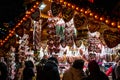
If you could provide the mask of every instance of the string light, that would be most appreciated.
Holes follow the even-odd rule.
[[[104,21],[104,17],[100,17],[100,21]]]
[[[23,17],[23,20],[26,21],[27,20],[26,17]]]
[[[5,43],[5,40],[3,40],[3,43]]]
[[[1,43],[1,47],[3,45],[2,41]]]
[[[26,11],[26,14],[30,15],[32,13],[30,11]]]
[[[111,23],[110,22],[110,20],[106,19],[105,22],[107,24]]]
[[[19,22],[22,23],[24,21],[22,20]]]
[[[37,8],[36,4],[35,6],[34,4],[33,8]]]
[[[26,14],[25,17],[28,18],[30,16]]]
[[[116,27],[120,28],[120,22],[117,23],[118,26]]]
[[[35,11],[32,7],[31,10],[31,12],[34,12]]]
[[[75,9],[75,7],[76,6],[72,5],[72,9]]]
[[[99,19],[98,15],[93,16],[96,18],[94,19]]]
[[[115,27],[117,25],[115,24],[117,23],[113,22],[112,21],[111,26]]]
[[[9,40],[7,39],[9,38],[5,38],[5,41]]]
[[[69,8],[71,5],[70,3],[67,4]]]
[[[64,2],[64,5],[68,4],[66,3],[68,2]]]
[[[100,19],[98,15],[96,15],[94,16],[93,12],[89,12],[84,10],[84,8],[80,9],[81,8],[74,6],[76,5],[72,5],[69,3],[63,1],[65,0],[59,0],[59,2],[63,4],[69,6],[67,7],[72,7],[72,9],[74,9],[83,13],[87,15],[89,14],[89,16],[93,17],[93,15],[95,19],[99,19],[100,21],[104,21],[104,19],[106,24],[110,24],[110,20],[106,19],[105,21],[104,17],[100,17]],[[2,46],[3,44],[6,40],[8,40],[9,37],[13,36],[13,34],[16,28],[20,26],[24,20],[25,21],[26,21],[30,14],[35,11],[35,10],[38,6],[40,2],[37,1],[35,5],[33,5],[33,7],[29,10],[31,11],[26,11],[26,14],[21,21],[17,24],[13,30],[13,31],[9,31],[10,33],[8,34],[10,35],[6,37],[5,40],[1,41],[0,42]],[[119,28],[120,28],[120,26],[119,24],[118,26],[116,22],[111,22],[111,26],[115,27],[116,26]],[[53,0],[48,0],[51,1]],[[2,30],[4,30],[3,28]],[[0,29],[1,29],[1,28],[0,27]],[[31,29],[31,31],[32,31],[32,30]]]
[[[93,13],[88,14],[92,17],[93,15]]]
[[[7,36],[7,39],[9,39],[9,36]]]
[[[60,0],[60,3],[64,2],[62,1],[64,0]]]
[[[79,10],[81,11],[79,12],[82,12],[83,14],[84,10],[83,8]]]
[[[36,2],[36,5],[39,5],[39,2]]]
[[[26,19],[29,18],[29,15],[36,10],[33,9],[37,8],[37,7],[39,4],[39,2],[36,2],[36,5],[33,6],[30,10],[31,11],[26,11],[26,14],[23,18],[15,27],[12,31],[10,29],[9,31],[9,35],[5,38],[6,39],[2,41],[1,39],[0,43],[2,47],[3,43],[4,43],[10,38],[8,37],[12,37],[14,32],[16,28],[20,26],[23,22],[24,21],[28,20]],[[1,28],[0,27],[0,29],[1,29]]]
[[[11,37],[12,35],[10,32],[9,36]]]
[[[15,31],[11,31],[12,35],[14,32]]]
[[[16,25],[16,29],[17,28],[20,26]]]
[[[79,7],[76,7],[76,10],[79,11]]]

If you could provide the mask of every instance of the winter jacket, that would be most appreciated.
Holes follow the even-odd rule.
[[[63,79],[61,80],[82,80],[86,77],[83,71],[78,69],[76,69],[72,67],[71,66],[68,70],[67,69],[63,75]]]
[[[32,80],[35,75],[34,74],[33,68],[25,68],[23,71],[23,80]]]
[[[0,63],[0,80],[7,80],[8,76],[8,72],[7,65],[5,63],[1,62]]]
[[[60,80],[60,77],[57,64],[55,62],[49,61],[44,65],[43,72],[44,76],[44,80]]]
[[[101,71],[93,75],[89,75],[86,80],[109,80],[109,79],[105,73]]]

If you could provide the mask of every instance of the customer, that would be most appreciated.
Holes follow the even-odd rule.
[[[4,62],[0,62],[0,80],[7,80],[8,76],[8,71],[7,66]]]
[[[116,69],[116,80],[120,80],[120,61],[119,64]]]
[[[82,59],[79,59],[74,61],[72,66],[66,71],[65,72],[63,75],[63,79],[61,80],[84,80],[85,76],[86,77],[83,70],[84,62]]]
[[[118,54],[115,59],[115,63],[116,62],[114,66],[113,67],[112,76],[112,80],[120,80],[120,56]]]
[[[109,79],[105,73],[100,70],[98,63],[94,60],[93,60],[89,62],[88,65],[89,74],[87,78],[87,80],[109,80]]]
[[[23,71],[23,80],[32,80],[35,75],[34,72],[33,67],[34,69],[34,65],[32,61],[26,61],[25,63],[25,67]]]
[[[45,58],[41,59],[39,63],[36,67],[37,72],[36,79],[37,80],[44,80],[44,75],[45,77],[44,73],[44,69],[43,69],[46,63],[47,63],[47,59],[43,59]]]
[[[43,68],[44,80],[60,80],[60,77],[58,69],[58,61],[55,57],[51,57],[49,58],[48,59],[48,60],[45,64]]]

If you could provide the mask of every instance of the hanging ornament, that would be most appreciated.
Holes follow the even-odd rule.
[[[88,24],[88,30],[91,32],[95,32],[99,30],[101,26],[100,25],[98,22],[93,21],[89,21]]]
[[[77,39],[87,39],[88,37],[88,29],[84,29],[80,30],[77,30]]]
[[[31,18],[36,21],[39,21],[40,17],[40,11],[38,7],[35,11],[35,12],[32,13]]]
[[[74,13],[74,10],[70,8],[66,7],[63,7],[62,12],[64,21],[66,22],[70,21],[73,17]]]
[[[29,17],[27,20],[23,22],[21,26],[23,26],[25,29],[30,30],[31,26],[31,19]]]
[[[74,18],[72,19],[74,19],[74,23],[76,28],[80,28],[82,26],[86,23],[86,17],[84,16],[79,15],[81,14],[75,14]]]
[[[62,10],[62,6],[59,4],[55,2],[52,2],[51,7],[52,14],[54,17],[58,16],[58,15],[61,11]]]
[[[112,48],[116,46],[120,43],[120,35],[118,31],[116,32],[117,31],[113,32],[112,30],[105,30],[103,34],[104,40],[106,44],[109,48]]]

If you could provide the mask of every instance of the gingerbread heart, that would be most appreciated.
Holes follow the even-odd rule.
[[[85,24],[86,22],[86,17],[82,16],[79,14],[75,14],[74,19],[73,17],[74,21],[75,27],[78,28]]]
[[[35,11],[35,12],[32,13],[31,18],[36,21],[39,21],[40,17],[40,11],[38,7]]]
[[[74,14],[74,10],[70,8],[64,7],[63,6],[62,12],[64,21],[67,22],[71,20],[72,19]]]
[[[101,26],[100,25],[98,22],[90,21],[88,23],[88,28],[90,32],[95,32],[99,30]]]
[[[112,48],[116,46],[120,43],[120,36],[119,32],[114,32],[111,30],[105,30],[103,34],[104,40],[106,44],[109,48]]]
[[[31,19],[29,17],[27,20],[22,23],[22,25],[25,29],[30,30],[31,24]]]
[[[61,12],[62,8],[63,7],[59,4],[55,2],[52,2],[51,7],[52,15],[55,17]]]

